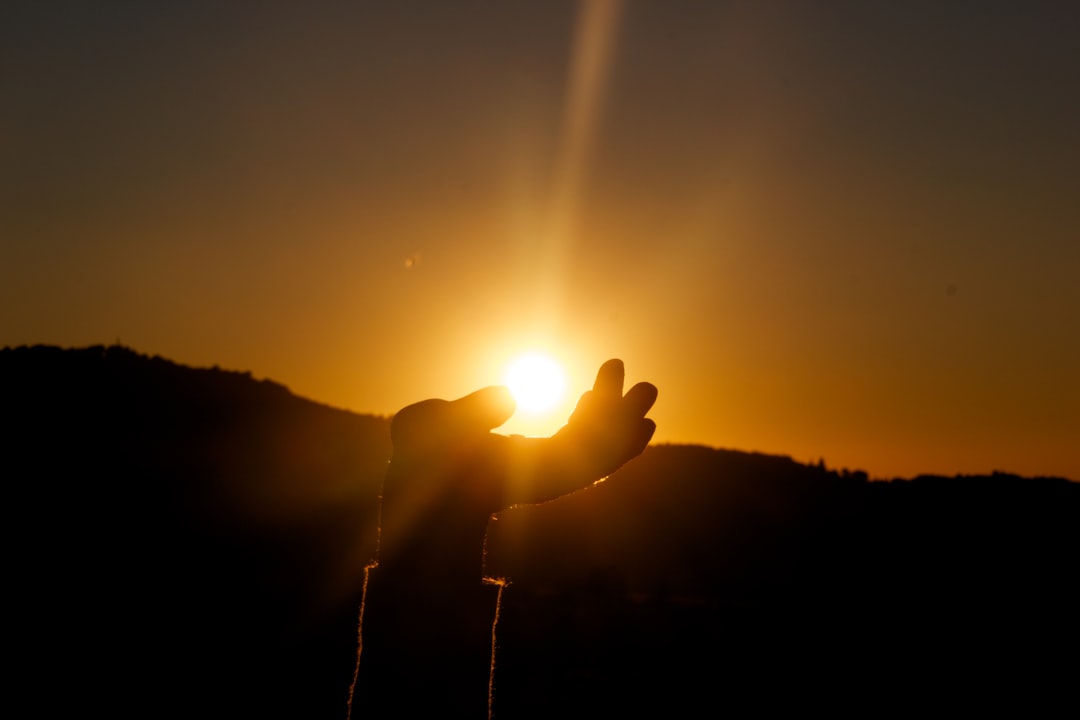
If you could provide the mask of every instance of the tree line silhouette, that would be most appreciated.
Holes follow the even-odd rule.
[[[1029,712],[1067,699],[1076,672],[1080,485],[1062,478],[1022,478],[1007,474],[870,481],[862,471],[838,471],[781,457],[692,446],[656,445],[600,485],[554,502],[504,511],[488,531],[486,571],[511,580],[499,619],[495,716],[512,718],[709,710],[823,708],[864,712],[933,706],[972,710],[1013,703]],[[190,368],[117,346],[69,350],[42,346],[0,349],[1,472],[6,490],[9,656],[15,660],[9,701],[77,712],[98,705],[118,715],[237,715],[247,717],[342,717],[353,665],[364,565],[375,552],[378,493],[390,451],[388,418],[359,415],[314,403],[245,373]]]

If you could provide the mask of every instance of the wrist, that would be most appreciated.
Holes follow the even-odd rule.
[[[452,504],[443,505],[437,512],[411,515],[403,511],[405,506],[397,504],[388,506],[384,503],[380,533],[378,560],[381,576],[398,583],[436,587],[445,584],[479,584],[482,578],[484,545],[490,514],[463,512]]]

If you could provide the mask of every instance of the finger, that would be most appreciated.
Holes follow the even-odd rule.
[[[451,416],[448,420],[461,429],[469,431],[488,431],[506,423],[516,410],[516,404],[508,388],[501,386],[490,386],[477,391],[449,403]]]
[[[440,419],[445,416],[448,402],[440,399],[429,399],[409,405],[396,413],[391,422],[391,439],[395,446],[411,444],[431,433],[441,424]]]
[[[627,392],[624,401],[624,407],[627,413],[632,416],[643,416],[649,411],[656,401],[658,394],[657,388],[653,385],[649,383],[642,382],[635,385]]]
[[[631,425],[624,428],[617,446],[612,448],[612,468],[610,472],[642,453],[651,441],[656,429],[656,425],[651,419],[641,418]]]
[[[623,362],[618,359],[610,359],[603,364],[598,371],[592,392],[606,400],[613,398],[621,398],[625,372]]]
[[[586,412],[592,401],[594,393],[591,389],[583,393],[579,398],[572,415],[575,415],[579,413]]]
[[[634,440],[632,447],[635,456],[643,451],[654,435],[656,428],[655,422],[646,418],[640,422],[635,430]]]
[[[397,413],[391,422],[391,439],[395,446],[433,445],[446,442],[452,438],[484,433],[506,422],[517,408],[508,389],[504,387],[492,386],[477,391],[452,402],[440,399],[430,399],[408,406]]]

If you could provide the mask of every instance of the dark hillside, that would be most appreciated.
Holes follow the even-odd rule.
[[[519,696],[533,695],[527,708],[515,708],[514,716],[544,717],[578,706],[582,713],[691,710],[703,703],[784,712],[813,707],[864,715],[943,702],[969,710],[1000,705],[1017,709],[1050,708],[1065,698],[1073,682],[1080,629],[1080,485],[1059,478],[1027,479],[1006,475],[868,482],[862,473],[834,472],[776,457],[684,446],[655,446],[600,486],[557,503],[505,511],[489,535],[489,567],[514,579],[502,618],[504,684],[523,682]],[[562,644],[572,645],[588,659],[566,667],[550,662]],[[584,707],[571,688],[599,684]],[[534,701],[539,688],[553,688],[540,704]]]
[[[336,410],[293,396],[284,387],[239,373],[184,367],[117,347],[72,350],[40,347],[0,351],[2,470],[7,497],[8,548],[18,640],[13,648],[25,675],[18,680],[50,697],[158,714],[161,706],[182,712],[212,705],[233,716],[341,717],[352,666],[363,566],[375,551],[378,491],[389,455],[388,421]]]
[[[502,718],[592,717],[814,709],[863,715],[931,706],[977,711],[1010,706],[1029,714],[1065,701],[1076,680],[1080,598],[1080,485],[1059,478],[1026,479],[1008,475],[868,482],[864,473],[838,472],[784,458],[690,446],[654,446],[603,484],[552,503],[503,511],[489,533],[487,570],[512,579],[500,616],[496,708]],[[15,660],[9,703],[45,707],[60,717],[106,707],[112,716],[342,717],[353,661],[363,566],[375,549],[377,495],[389,454],[388,421],[321,406],[243,373],[185,367],[118,347],[72,350],[40,347],[0,350],[0,473],[5,493],[8,655]]]

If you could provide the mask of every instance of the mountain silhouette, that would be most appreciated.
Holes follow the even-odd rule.
[[[1052,708],[1074,683],[1080,600],[1080,485],[1061,478],[1027,479],[1009,475],[870,481],[863,472],[836,471],[779,457],[694,446],[656,445],[600,485],[553,502],[501,512],[488,533],[486,570],[511,580],[499,621],[495,708],[497,717],[565,717],[706,711],[826,709],[865,714],[897,709]],[[380,485],[390,455],[389,418],[353,414],[296,397],[280,385],[236,372],[189,368],[117,346],[69,350],[39,346],[0,350],[0,470],[7,499],[7,582],[11,707],[48,707],[60,714],[106,707],[113,716],[342,717],[353,666],[364,565],[375,553]]]
[[[356,630],[363,566],[375,552],[378,493],[390,450],[387,420],[335,410],[291,395],[284,387],[235,372],[192,369],[116,347],[73,350],[37,347],[0,351],[0,393],[4,427],[3,474],[8,497],[11,562],[22,674],[15,684],[69,704],[128,709],[133,714],[216,715],[234,717],[342,717],[356,652]]]

